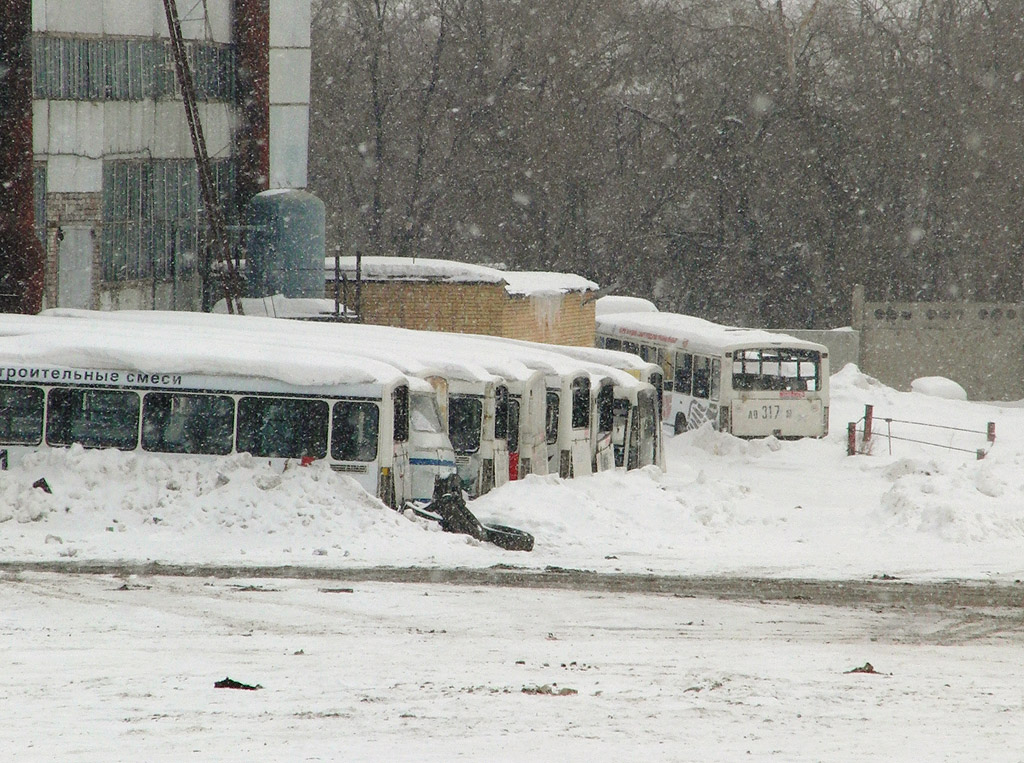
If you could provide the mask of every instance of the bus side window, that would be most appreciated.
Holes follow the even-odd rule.
[[[334,404],[331,440],[331,455],[333,459],[341,461],[352,461],[371,462],[377,458],[379,429],[379,411],[376,403],[356,401],[341,401]]]
[[[558,392],[548,391],[546,395],[546,443],[551,444],[556,442],[558,434],[559,408],[560,400]]]
[[[610,385],[605,385],[600,389],[597,399],[598,425],[598,432],[602,435],[612,432],[614,423],[614,388]]]
[[[509,425],[509,396],[507,387],[500,385],[495,388],[495,406],[494,437],[497,439],[508,439]]]
[[[590,407],[591,403],[590,390],[590,384],[589,380],[580,378],[573,381],[572,386],[572,418],[571,423],[573,429],[578,429],[590,427]]]
[[[707,399],[710,394],[710,362],[708,358],[700,357],[695,357],[693,367],[693,396],[699,398]]]
[[[409,388],[406,386],[402,386],[395,389],[393,393],[394,417],[394,442],[407,442],[409,438],[410,405],[409,404]]]
[[[0,387],[0,443],[9,444],[38,445],[42,442],[44,407],[44,393],[42,388],[26,386],[12,386],[8,387]]]
[[[711,363],[710,390],[710,398],[716,400],[720,398],[721,380],[721,363],[720,359],[713,359]]]
[[[510,398],[508,408],[508,446],[509,454],[519,452],[520,407],[520,403],[518,399]]]
[[[230,396],[194,394],[149,392],[144,395],[143,404],[142,446],[144,450],[158,452],[226,455],[232,451],[234,426],[234,401]]]
[[[662,365],[664,358],[664,353],[660,348],[650,345],[640,345],[640,358],[646,362]]]
[[[327,452],[329,408],[324,400],[250,397],[240,398],[237,409],[236,440],[238,452],[248,452],[257,457],[276,458],[324,458]]]
[[[685,395],[689,395],[691,390],[691,383],[693,359],[692,355],[685,353],[677,353],[674,380],[674,388],[676,392]]]
[[[614,338],[604,338],[604,348],[611,350],[621,350],[622,346],[621,340]]]
[[[621,347],[622,351],[634,354],[639,354],[639,345],[636,343],[625,341],[623,341]]]
[[[49,393],[49,404],[47,414],[47,444],[58,446],[67,446],[78,443],[87,448],[117,448],[123,450],[133,450],[137,447],[140,409],[140,396],[133,391],[61,388],[52,388]]]

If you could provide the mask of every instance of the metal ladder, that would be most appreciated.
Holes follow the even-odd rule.
[[[164,4],[178,81],[180,86],[197,166],[201,192],[209,231],[208,247],[212,245],[223,270],[217,277],[229,313],[243,315],[241,280],[236,263],[233,259],[222,210],[218,201],[205,139],[199,115],[193,78],[188,61],[175,0],[162,0]],[[204,283],[210,271],[209,256],[204,259]]]

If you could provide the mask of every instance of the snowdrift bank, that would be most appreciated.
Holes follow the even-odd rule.
[[[471,506],[480,519],[519,526],[537,537],[534,553],[507,552],[391,511],[348,478],[320,465],[275,472],[249,455],[213,460],[70,449],[37,455],[0,476],[0,557],[10,561],[59,559],[211,564],[490,566],[496,563],[698,575],[721,574],[840,578],[889,574],[903,578],[1020,578],[1024,570],[1024,409],[898,392],[848,366],[832,377],[831,435],[819,441],[742,440],[705,428],[666,440],[668,471],[611,472],[574,480],[535,476],[492,492]],[[874,405],[876,437],[868,455],[846,456],[846,422],[861,419],[865,403]],[[991,420],[999,436],[984,460],[974,460],[974,449],[989,446],[983,433]],[[968,431],[913,427],[900,421],[940,424]],[[885,439],[888,433],[933,444]],[[44,477],[52,493],[31,486]]]

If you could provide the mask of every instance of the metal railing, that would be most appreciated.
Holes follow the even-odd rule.
[[[882,421],[886,423],[886,432],[883,436],[887,439],[889,454],[892,455],[892,440],[908,442],[974,454],[978,460],[985,458],[995,441],[995,422],[988,422],[985,431],[932,423],[899,419],[891,417],[875,417],[873,405],[865,405],[865,415],[857,421],[848,423],[847,454],[852,455],[869,453],[875,432],[875,421]],[[892,434],[893,423],[907,426],[928,428],[963,433],[983,435],[988,443],[985,447],[972,449],[949,444]]]

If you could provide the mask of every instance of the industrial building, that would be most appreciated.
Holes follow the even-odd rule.
[[[190,126],[186,91],[191,90],[212,181],[228,238],[242,239],[245,208],[258,193],[274,189],[304,189],[307,181],[310,50],[310,0],[4,0],[0,13],[0,220],[0,310],[29,312],[52,306],[106,309],[206,309],[217,297],[217,258],[210,253],[194,130]],[[192,81],[184,87],[176,64],[186,60]],[[180,29],[179,48],[169,18],[173,10]],[[34,233],[40,248],[25,239],[26,229]]]

